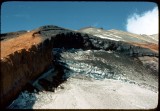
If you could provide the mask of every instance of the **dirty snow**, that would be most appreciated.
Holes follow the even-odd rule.
[[[33,93],[29,93],[25,92],[20,95],[19,100],[16,100],[15,103],[18,102],[17,106],[12,105],[12,108],[16,107],[21,109],[22,108],[44,109],[151,109],[157,107],[158,101],[158,93],[153,92],[149,90],[136,86],[138,85],[131,84],[117,80],[107,79],[101,81],[97,80],[88,80],[84,77],[85,78],[73,77],[75,78],[71,78],[66,82],[61,85],[65,88],[63,89],[57,89],[56,93],[52,92],[47,92]]]

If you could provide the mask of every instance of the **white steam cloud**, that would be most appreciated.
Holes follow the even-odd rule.
[[[146,35],[158,34],[159,23],[157,22],[159,22],[158,19],[158,7],[156,7],[152,10],[149,10],[149,11],[142,13],[144,14],[139,14],[135,13],[128,18],[127,21],[126,29],[129,33],[130,32],[138,34],[148,34]]]

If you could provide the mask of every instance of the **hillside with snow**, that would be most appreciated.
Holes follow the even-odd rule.
[[[158,80],[159,76],[158,71],[159,64],[158,63],[159,60],[158,35],[140,35],[114,29],[110,30],[105,30],[101,28],[88,27],[76,31],[52,25],[46,25],[30,31],[24,31],[1,34],[1,93],[0,97],[1,107],[9,109],[152,109],[157,107],[158,103],[158,96],[159,92],[158,87]]]

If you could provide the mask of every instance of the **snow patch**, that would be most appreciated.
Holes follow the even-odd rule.
[[[102,81],[95,80],[89,81],[84,80],[75,78],[71,78],[65,83],[63,83],[64,89],[60,91],[55,93],[51,92],[42,92],[36,93],[22,92],[20,96],[7,108],[12,109],[31,109],[29,108],[38,109],[93,109],[143,109],[149,109],[157,107],[158,101],[158,93],[153,92],[149,90],[136,86],[138,85],[131,84],[117,80],[112,80],[106,79]]]
[[[102,31],[98,29],[97,32],[101,32]]]
[[[113,53],[113,52],[109,50],[110,51],[106,51],[109,53]]]
[[[100,35],[94,35],[101,38],[103,38],[112,40],[116,41],[119,41],[119,39],[112,38]]]
[[[120,57],[116,54],[115,53],[115,57],[119,58]]]
[[[112,37],[121,38],[122,38],[122,37],[112,34],[104,34],[104,35]]]

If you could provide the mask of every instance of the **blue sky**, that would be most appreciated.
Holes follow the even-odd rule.
[[[15,2],[3,2],[2,6],[1,7],[1,31],[2,33],[23,30],[31,30],[39,27],[45,25],[55,25],[60,26],[66,28],[77,30],[79,29],[87,26],[102,27],[107,30],[112,29],[124,30],[125,31],[127,30],[126,26],[128,18],[132,16],[136,13],[138,14],[142,14],[147,11],[151,10],[158,5],[152,2],[77,2],[68,2],[70,1],[64,2],[23,2],[18,2],[13,1]]]

